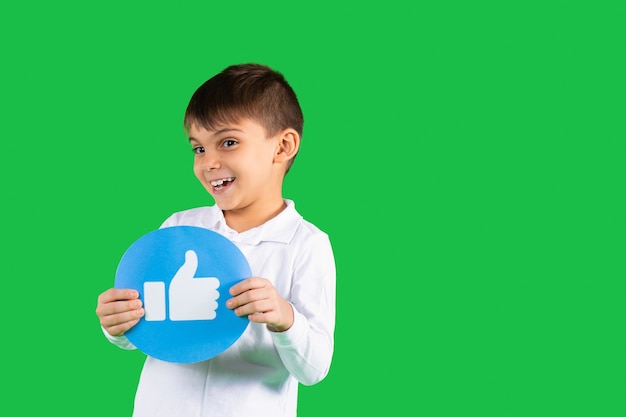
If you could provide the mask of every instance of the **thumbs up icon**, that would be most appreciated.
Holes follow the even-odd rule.
[[[198,320],[212,320],[216,317],[217,301],[219,294],[217,290],[220,284],[219,279],[214,277],[194,277],[198,264],[197,254],[192,250],[188,250],[185,254],[185,260],[172,279],[169,286],[169,312],[170,320],[175,321]],[[144,304],[146,321],[165,321],[165,282],[144,282]]]
[[[221,353],[235,342],[243,333],[250,323],[247,317],[238,316],[221,301],[228,293],[228,288],[252,276],[248,261],[236,244],[220,233],[203,227],[189,226],[167,226],[152,231],[140,237],[126,250],[119,263],[115,279],[115,289],[133,289],[139,292],[145,313],[142,319],[126,333],[129,341],[139,350],[149,356],[173,363],[193,363],[209,359]]]

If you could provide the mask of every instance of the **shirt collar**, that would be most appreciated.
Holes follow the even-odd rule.
[[[226,223],[222,212],[216,204],[211,208],[214,210],[216,221],[214,225],[215,230],[234,242],[252,245],[256,245],[262,242],[266,242],[271,241],[281,243],[289,243],[295,234],[298,225],[303,218],[295,209],[295,203],[291,200],[285,199],[286,208],[276,216],[260,226],[239,233],[229,227]]]

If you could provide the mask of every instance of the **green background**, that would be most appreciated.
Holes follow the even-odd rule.
[[[298,94],[306,117],[301,153],[286,180],[285,197],[294,199],[301,214],[331,235],[338,270],[336,348],[331,372],[322,383],[300,389],[299,416],[626,416],[624,320],[624,9],[615,2],[240,2],[114,2],[6,2],[0,7],[1,67],[2,266],[3,370],[2,415],[130,416],[133,395],[143,360],[142,353],[121,351],[103,339],[95,312],[97,295],[112,285],[118,260],[133,240],[154,229],[174,211],[213,203],[192,175],[192,156],[181,126],[188,99],[201,83],[231,63],[264,62],[284,73]]]

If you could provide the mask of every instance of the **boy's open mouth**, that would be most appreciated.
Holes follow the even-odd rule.
[[[219,191],[227,187],[236,179],[234,177],[231,177],[227,178],[210,181],[210,183],[216,191]]]

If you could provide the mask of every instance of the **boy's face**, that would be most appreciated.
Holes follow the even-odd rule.
[[[233,210],[248,211],[257,215],[276,209],[277,204],[282,204],[282,182],[284,175],[284,164],[276,163],[276,156],[280,146],[280,136],[268,138],[262,125],[248,119],[222,126],[216,130],[209,131],[202,127],[194,124],[189,128],[189,140],[194,152],[194,174],[214,199],[216,204],[225,212]]]

